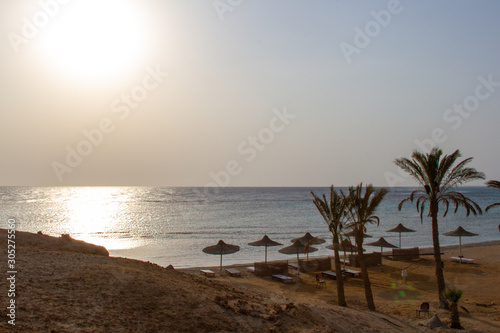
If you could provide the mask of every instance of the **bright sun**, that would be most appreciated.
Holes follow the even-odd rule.
[[[145,27],[146,26],[137,1],[111,0],[102,1],[94,0],[82,0],[72,2],[64,7],[60,11],[40,37],[40,45],[45,56],[52,64],[54,70],[64,72],[75,79],[88,81],[92,83],[105,82],[125,74],[135,67],[144,65],[148,47],[148,34]]]

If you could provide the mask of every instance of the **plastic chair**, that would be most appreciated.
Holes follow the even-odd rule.
[[[429,309],[429,304],[428,302],[424,302],[422,303],[421,303],[420,307],[416,309],[416,313],[419,318],[420,318],[420,313],[422,312],[427,313],[428,318],[430,316]]]
[[[319,275],[316,275],[316,287],[323,288],[321,287],[326,288],[326,281],[324,280],[320,280],[320,279]]]

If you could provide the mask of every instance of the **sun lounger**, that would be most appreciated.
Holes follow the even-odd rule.
[[[200,273],[208,277],[215,277],[215,272],[214,272],[210,270],[204,269],[206,270],[200,270]]]
[[[337,279],[336,273],[332,271],[322,271],[321,273],[324,278],[325,276],[335,280]],[[344,274],[343,276],[342,274],[342,278],[345,278]]]
[[[298,267],[297,263],[288,263],[288,266],[292,268],[297,269]]]
[[[250,267],[246,267],[246,269],[250,272],[255,273],[255,267],[251,266]]]
[[[286,283],[291,283],[293,282],[293,278],[285,275],[277,274],[276,275],[272,275],[272,279],[280,280],[281,282]]]
[[[241,272],[239,270],[232,268],[226,268],[225,270],[230,276],[235,277],[241,277]]]
[[[358,277],[361,276],[361,271],[354,270],[350,269],[343,269],[343,273],[350,276],[354,277]]]
[[[461,263],[474,263],[474,259],[470,259],[462,257],[450,257],[450,260]]]

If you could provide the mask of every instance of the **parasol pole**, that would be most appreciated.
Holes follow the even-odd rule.
[[[401,232],[399,232],[399,249],[401,249]]]
[[[267,243],[265,246],[265,264],[267,264]]]
[[[460,262],[462,258],[461,243],[461,236],[459,236],[459,248],[460,256],[459,254],[460,260]]]
[[[299,255],[299,251],[297,248],[297,275],[299,278],[300,280],[300,270]]]
[[[222,250],[221,248],[220,262],[220,273],[222,273]]]

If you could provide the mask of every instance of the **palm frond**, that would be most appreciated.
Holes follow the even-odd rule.
[[[469,168],[471,167],[466,168],[465,165],[472,161],[472,158],[468,158],[460,163],[451,170],[447,175],[443,182],[442,186],[444,191],[456,186],[461,185],[470,181],[474,180],[485,179],[486,177],[483,172],[479,172],[474,168]]]
[[[486,184],[489,187],[493,188],[500,189],[500,181],[494,180],[489,180],[491,181],[487,181]]]
[[[491,209],[495,207],[496,207],[500,206],[500,203],[494,203],[490,205],[488,205],[485,209],[486,213],[487,212]]]
[[[446,205],[451,204],[455,205],[455,214],[460,206],[466,209],[466,216],[469,216],[471,212],[474,215],[481,215],[482,211],[481,207],[475,202],[471,199],[459,192],[453,191],[448,191],[444,193],[437,198],[438,203],[444,202]],[[446,210],[442,217],[447,215],[448,210]]]
[[[425,178],[426,180],[425,174],[422,169],[420,165],[419,165],[413,161],[407,158],[399,158],[394,161],[395,164],[402,169],[418,182],[420,185],[424,186],[426,182]]]

